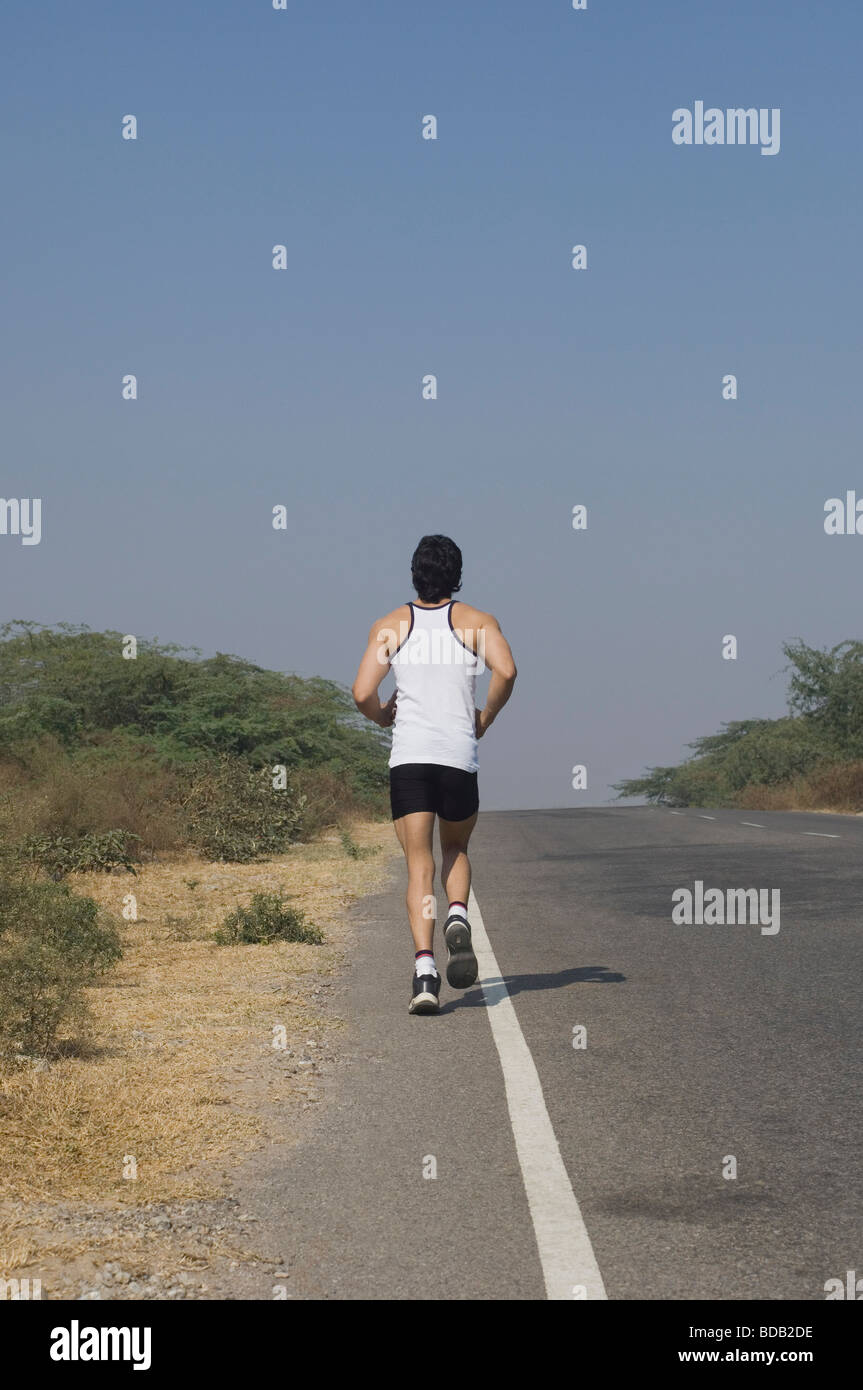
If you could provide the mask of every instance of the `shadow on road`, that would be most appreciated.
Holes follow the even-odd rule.
[[[555,989],[578,983],[621,983],[627,978],[621,973],[613,971],[603,966],[584,966],[570,968],[556,973],[499,976],[487,978],[482,989],[478,984],[458,999],[448,1001],[441,1007],[440,1014],[464,1007],[484,1007],[494,1005],[508,993],[511,997],[524,992]]]

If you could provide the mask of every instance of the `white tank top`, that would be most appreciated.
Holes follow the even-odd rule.
[[[478,657],[461,642],[452,629],[452,601],[432,608],[425,608],[410,602],[411,620],[408,634],[390,660],[398,694],[389,767],[409,763],[434,763],[474,772],[478,770],[475,724],[475,689],[478,664]]]

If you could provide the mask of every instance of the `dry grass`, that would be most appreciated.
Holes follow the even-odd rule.
[[[783,810],[816,811],[839,813],[863,813],[863,760],[816,769],[808,775],[793,782],[774,786],[755,785],[747,788],[741,794],[737,804],[742,808],[757,810]]]
[[[285,1058],[272,1047],[274,1024],[286,1027],[288,1049],[338,1026],[323,1018],[313,990],[339,964],[346,941],[345,905],[376,889],[396,853],[390,824],[364,824],[353,827],[355,841],[380,851],[367,859],[349,859],[336,836],[295,848],[271,862],[249,865],[210,864],[187,858],[147,865],[137,875],[74,875],[73,885],[119,915],[127,892],[137,896],[138,921],[123,923],[124,958],[101,986],[89,992],[94,1025],[85,1046],[42,1069],[11,1065],[0,1071],[0,1196],[28,1201],[97,1198],[131,1203],[203,1195],[218,1189],[224,1163],[269,1140],[271,1101],[300,1097],[304,1078],[277,1064]],[[218,947],[208,938],[227,912],[257,891],[282,888],[326,934],[324,946],[281,943],[264,946]],[[24,1241],[17,1221],[0,1233],[0,1269],[24,1262],[12,1258]],[[135,1182],[122,1176],[127,1155],[138,1163]]]
[[[140,759],[120,764],[76,764],[55,738],[46,735],[32,753],[26,766],[12,760],[0,761],[0,829],[12,842],[31,834],[57,834],[74,838],[83,833],[121,828],[138,836],[148,853],[170,850],[183,840],[184,829],[176,798],[179,783],[177,776]]]

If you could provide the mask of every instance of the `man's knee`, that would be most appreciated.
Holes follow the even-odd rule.
[[[418,854],[408,857],[408,872],[410,877],[422,878],[428,880],[434,880],[436,868],[433,856],[429,854]]]

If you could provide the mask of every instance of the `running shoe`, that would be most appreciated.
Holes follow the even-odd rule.
[[[477,959],[472,947],[470,925],[464,917],[455,915],[448,918],[444,927],[444,939],[448,950],[447,979],[450,986],[457,989],[466,989],[476,982],[478,971]]]
[[[441,978],[439,974],[418,976],[414,973],[412,985],[412,997],[409,1007],[409,1013],[416,1014],[438,1013],[439,1009],[439,995],[441,983]]]

